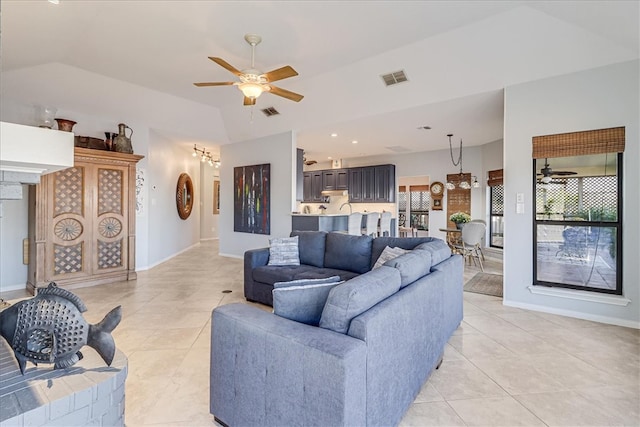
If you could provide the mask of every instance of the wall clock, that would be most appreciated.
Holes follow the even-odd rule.
[[[430,189],[432,205],[432,210],[442,210],[442,201],[444,189],[444,185],[440,182],[435,181],[430,185]]]

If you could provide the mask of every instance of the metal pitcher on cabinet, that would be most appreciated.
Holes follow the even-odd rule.
[[[115,148],[115,151],[125,153],[132,154],[133,150],[130,137],[131,138],[133,131],[130,127],[123,123],[119,123],[118,126],[118,134],[113,140],[113,144]],[[126,129],[129,129],[131,132],[127,138],[126,134]]]

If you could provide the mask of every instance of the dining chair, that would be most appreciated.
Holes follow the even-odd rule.
[[[482,260],[485,261],[485,257],[482,249],[485,245],[485,236],[483,233],[482,240],[480,247],[480,253],[482,257]],[[485,233],[487,224],[485,220],[481,219],[473,219],[469,222],[473,222],[482,223],[485,227]]]
[[[356,212],[350,214],[348,218],[348,234],[353,235],[361,235],[362,225],[362,213]]]
[[[455,245],[455,249],[467,260],[473,260],[475,266],[475,260],[477,259],[482,271],[484,271],[480,246],[486,229],[485,225],[479,222],[469,222],[464,225],[461,232],[461,242]]]
[[[393,213],[384,211],[380,216],[380,224],[378,234],[380,236],[385,236],[386,232],[387,233],[386,235],[389,236],[391,235],[391,220],[392,214]]]
[[[375,237],[378,231],[378,222],[380,215],[378,212],[367,212],[366,215],[366,225],[361,234],[365,235],[369,235]]]

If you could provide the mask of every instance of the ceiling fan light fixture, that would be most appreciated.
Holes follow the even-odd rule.
[[[550,176],[544,176],[541,178],[541,182],[545,184],[547,184],[551,182],[552,181],[552,177]]]
[[[242,83],[238,85],[239,89],[241,90],[245,97],[252,99],[256,99],[261,95],[263,91],[263,87],[261,85],[254,83],[250,83]]]

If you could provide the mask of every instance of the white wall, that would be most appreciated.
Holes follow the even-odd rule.
[[[296,139],[293,131],[234,144],[225,145],[221,147],[221,155],[222,165],[220,169],[221,193],[219,224],[219,251],[221,255],[237,257],[242,257],[245,251],[252,248],[268,247],[270,237],[284,237],[289,236],[291,229],[291,212],[296,208],[295,195],[296,179],[295,175],[296,149]],[[233,171],[235,167],[261,164],[270,163],[271,183],[271,235],[265,235],[233,232]]]
[[[148,266],[152,267],[197,244],[200,239],[200,212],[199,205],[201,200],[200,171],[201,162],[192,156],[192,150],[177,145],[160,134],[152,130],[149,134],[150,147],[148,169],[149,196],[148,201],[149,207]],[[194,206],[190,216],[186,220],[182,220],[178,215],[176,203],[176,192],[177,182],[181,173],[187,173],[191,177],[194,187]]]
[[[28,222],[28,189],[26,185],[23,186],[23,200],[6,200],[1,202],[0,233],[0,292],[4,292],[17,289],[24,289],[27,278],[27,266],[23,264],[23,254],[22,249],[23,239],[27,238]]]
[[[219,221],[219,214],[213,214],[213,182],[220,179],[220,172],[217,168],[209,166],[208,163],[201,164],[200,183],[201,184],[200,205],[201,214],[200,235],[200,240],[206,240],[217,239],[219,235],[218,225]]]
[[[509,87],[505,91],[504,175],[505,187],[504,300],[505,304],[640,328],[640,269],[638,259],[640,236],[638,213],[640,208],[638,185],[640,178],[638,168],[640,164],[639,136],[639,61],[633,61]],[[535,294],[530,291],[533,276],[532,245],[533,204],[531,142],[534,136],[615,127],[626,127],[626,149],[624,154],[623,179],[623,294],[630,301],[627,305],[622,298],[612,299],[621,305],[576,299],[582,293],[578,291],[566,291],[572,298]],[[526,210],[524,214],[515,214],[516,193],[524,193]]]

